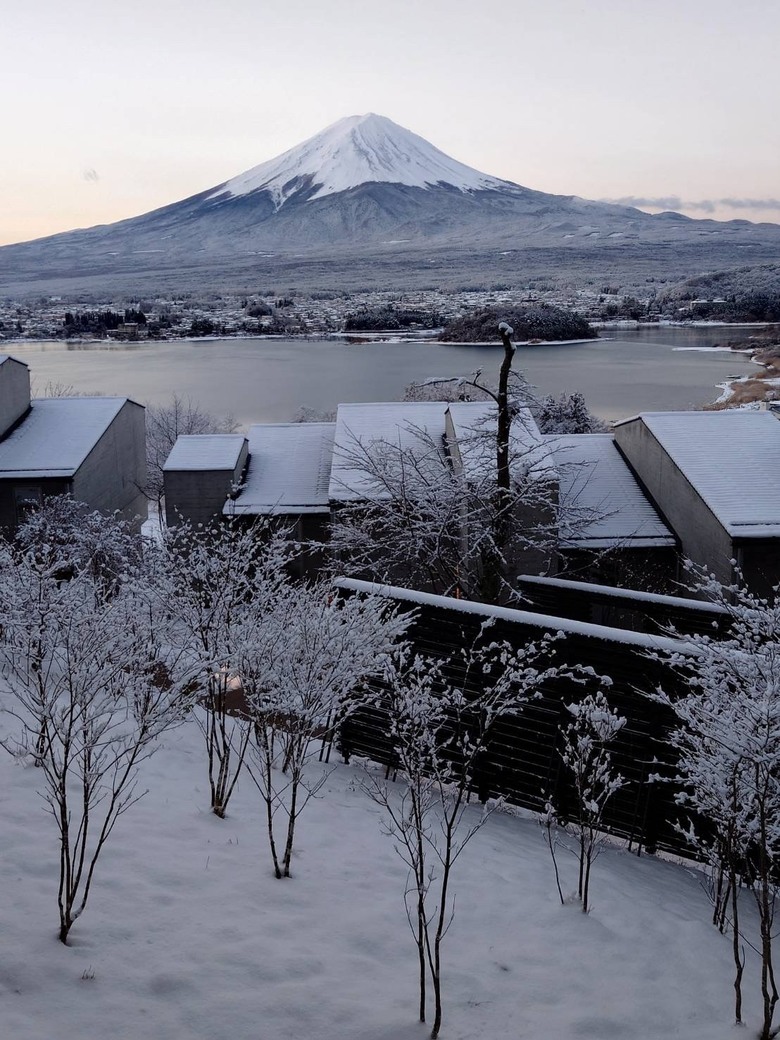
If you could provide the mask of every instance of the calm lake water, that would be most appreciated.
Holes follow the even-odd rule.
[[[289,420],[303,404],[320,411],[333,410],[339,402],[399,400],[407,383],[437,376],[469,375],[480,367],[488,380],[496,379],[502,354],[501,347],[453,346],[420,342],[382,342],[356,343],[338,339],[218,339],[214,340],[125,343],[11,343],[4,349],[29,364],[36,393],[44,395],[47,384],[67,384],[82,392],[129,396],[143,403],[164,403],[173,392],[189,397],[214,414],[232,413],[239,423]],[[750,329],[657,329],[611,330],[595,341],[569,345],[538,345],[518,349],[514,366],[543,394],[582,391],[591,410],[609,420],[643,411],[689,409],[714,400],[719,394],[715,384],[755,370],[746,356],[702,350],[725,340],[749,340]]]

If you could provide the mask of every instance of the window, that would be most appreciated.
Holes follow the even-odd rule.
[[[42,492],[40,487],[36,486],[31,486],[27,487],[18,487],[14,489],[14,499],[17,523],[22,523],[30,512],[40,506],[42,502]]]

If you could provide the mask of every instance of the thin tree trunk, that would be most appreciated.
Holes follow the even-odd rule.
[[[734,988],[735,992],[735,1024],[742,1024],[742,979],[744,967],[744,960],[741,954],[739,943],[738,890],[736,872],[732,864],[729,869],[729,882],[732,912],[732,949],[735,966]]]
[[[774,914],[774,893],[771,875],[772,867],[769,851],[769,837],[767,831],[767,794],[765,784],[761,783],[760,766],[755,764],[755,782],[756,790],[760,791],[760,827],[758,843],[759,861],[757,902],[759,912],[762,962],[761,975],[761,986],[763,1002],[763,1024],[760,1036],[762,1040],[770,1040],[772,1033],[772,1022],[778,995],[774,977],[772,958],[772,929]]]
[[[419,801],[419,794],[413,796],[413,807],[415,822],[417,842],[417,863],[415,873],[417,888],[417,941],[419,964],[419,991],[420,995],[419,1012],[419,1022],[425,1022],[427,998],[426,987],[427,975],[425,950],[427,930],[426,925],[425,898],[426,891],[425,880],[425,852],[423,832],[423,824]]]
[[[775,1008],[778,998],[778,992],[775,984],[772,960],[772,895],[770,891],[771,883],[765,874],[760,881],[760,901],[759,905],[762,961],[761,984],[763,1003],[763,1023],[761,1035],[761,1040],[770,1040],[772,1033],[772,1024]],[[765,865],[762,863],[762,873]]]
[[[296,820],[298,788],[300,780],[299,771],[297,764],[293,766],[293,772],[291,784],[291,801],[288,820],[287,837],[283,863],[284,865],[284,877],[290,877],[290,869],[293,846],[295,824]]]
[[[272,797],[272,773],[271,756],[267,733],[264,726],[256,725],[256,735],[261,751],[265,788],[263,795],[266,807],[266,816],[267,830],[275,877],[279,880],[282,876],[275,842]]]
[[[511,421],[508,396],[508,381],[515,349],[511,342],[510,334],[502,327],[500,333],[504,349],[504,355],[499,374],[499,380],[497,396],[497,429],[496,440],[497,474],[497,486],[503,491],[508,493],[511,485],[509,457],[509,444]]]
[[[582,910],[586,915],[589,911],[589,885],[593,854],[592,845],[589,845],[586,851],[585,858],[585,866],[583,892],[582,905]]]

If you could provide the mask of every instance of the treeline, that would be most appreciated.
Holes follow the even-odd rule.
[[[453,342],[500,342],[498,327],[502,321],[511,325],[514,331],[512,338],[516,341],[538,340],[545,341],[587,339],[596,338],[597,334],[585,318],[573,311],[542,303],[523,307],[486,308],[457,318],[447,324],[439,336],[439,340]]]
[[[135,324],[146,325],[147,321],[146,316],[141,309],[127,308],[122,312],[113,311],[109,309],[103,310],[91,310],[75,313],[66,311],[63,322],[66,336],[86,333],[97,334],[104,334],[109,331],[115,331],[121,324]]]
[[[397,330],[413,328],[432,329],[441,327],[444,323],[443,317],[438,311],[409,308],[403,308],[391,305],[373,309],[363,308],[346,316],[344,331],[374,331]]]

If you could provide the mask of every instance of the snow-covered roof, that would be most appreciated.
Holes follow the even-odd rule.
[[[629,548],[675,546],[675,538],[644,494],[609,434],[577,434],[573,435],[549,435],[544,438],[549,445],[560,475],[559,500],[562,508],[561,542],[564,546],[580,548],[604,548],[622,546]]]
[[[733,409],[724,411],[643,413],[639,417],[732,537],[780,537],[780,421],[770,412]]]
[[[420,465],[432,451],[443,451],[447,402],[384,402],[339,405],[335,427],[335,434],[329,492],[330,498],[336,501],[353,501],[376,497],[378,493],[377,485],[359,464],[361,454],[382,443],[413,452]]]
[[[458,402],[449,404],[448,409],[461,463],[468,480],[495,479],[496,471],[496,449],[495,442],[497,407],[493,402]],[[520,408],[514,418],[510,428],[509,454],[511,474],[519,480],[529,477],[551,479],[556,477],[555,467],[547,442],[540,432],[535,420],[528,409]]]
[[[244,482],[237,498],[226,503],[223,512],[232,515],[287,515],[329,512],[328,489],[335,427],[335,423],[285,423],[281,424],[255,424],[248,429],[249,461]]]
[[[24,419],[0,444],[0,478],[67,478],[73,476],[129,399],[100,397],[96,398],[71,398],[37,399]]]
[[[477,171],[451,158],[422,138],[385,117],[371,113],[343,118],[316,135],[282,154],[232,178],[213,192],[210,198],[218,198],[223,195],[240,196],[259,190],[269,191],[278,209],[293,194],[309,185],[316,186],[312,199],[347,190],[368,182],[398,183],[423,188],[443,183],[462,191],[509,187],[510,183]]]
[[[163,468],[165,472],[176,471],[217,471],[226,470],[233,471],[238,463],[245,441],[244,436],[239,434],[207,434],[205,435],[180,435],[167,459]]]

